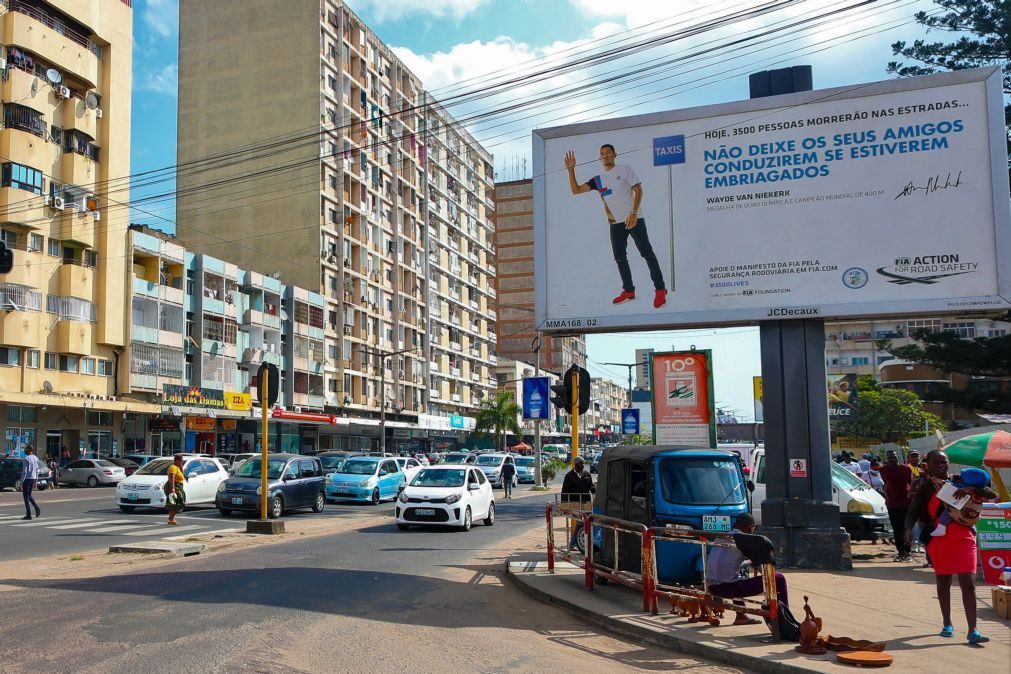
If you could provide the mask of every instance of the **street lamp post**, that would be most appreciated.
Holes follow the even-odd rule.
[[[535,451],[535,488],[539,489],[544,487],[541,468],[541,424],[540,419],[535,419],[534,422],[535,431],[534,435]],[[532,341],[531,347],[535,354],[535,377],[540,377],[540,356],[541,340],[539,332]],[[549,410],[551,406],[545,401],[545,404]]]
[[[373,349],[363,346],[359,346],[360,350],[368,355],[379,356],[380,360],[379,366],[381,377],[380,402],[380,455],[386,455],[386,435],[385,431],[386,423],[386,399],[385,382],[386,360],[394,356],[414,352],[416,349],[404,349],[396,351],[388,351],[377,349]]]

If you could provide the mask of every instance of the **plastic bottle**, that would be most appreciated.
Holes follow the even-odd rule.
[[[1011,567],[1005,567],[1002,572],[1000,579],[1002,585],[1011,586]]]

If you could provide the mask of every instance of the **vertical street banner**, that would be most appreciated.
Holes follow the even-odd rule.
[[[681,447],[716,447],[716,422],[712,375],[711,350],[655,353],[650,358],[653,404],[652,409],[654,444]]]
[[[549,377],[537,377],[522,379],[522,407],[524,420],[545,420],[550,419],[549,402]]]
[[[827,375],[827,383],[829,414],[830,425],[834,427],[837,422],[854,417],[857,413],[857,387],[856,382],[857,376],[854,372],[849,374],[835,375]]]
[[[621,432],[625,435],[638,435],[640,432],[640,418],[639,409],[635,408],[623,408],[621,412],[622,425],[621,426]]]
[[[757,376],[753,378],[754,414],[754,419],[756,423],[762,423],[764,419],[763,386],[762,377]]]

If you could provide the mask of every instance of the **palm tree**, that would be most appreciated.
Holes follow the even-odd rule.
[[[514,402],[512,393],[508,392],[497,393],[495,399],[487,399],[481,402],[476,416],[475,429],[476,433],[494,434],[496,445],[501,451],[505,450],[504,444],[506,432],[510,431],[519,436],[521,431],[517,418],[521,411],[518,405]]]

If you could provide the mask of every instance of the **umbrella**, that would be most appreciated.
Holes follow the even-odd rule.
[[[994,484],[1002,500],[1008,500],[1008,493],[996,469],[1000,467],[1011,467],[1011,433],[1003,431],[995,431],[966,437],[955,441],[943,448],[950,461],[963,465],[976,466],[986,466],[990,468]]]
[[[517,444],[512,446],[511,449],[521,451],[526,451],[532,449],[531,446],[521,441],[521,442]]]

